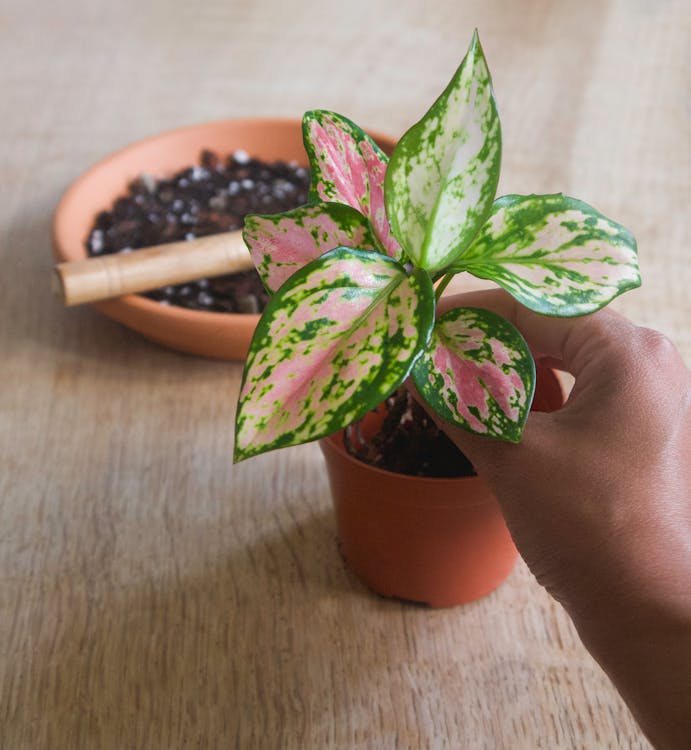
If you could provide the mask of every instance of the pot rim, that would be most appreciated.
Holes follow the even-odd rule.
[[[302,120],[294,117],[278,116],[225,118],[194,123],[155,133],[127,144],[94,163],[83,172],[66,188],[56,207],[51,224],[51,241],[54,259],[59,262],[84,259],[88,257],[85,247],[81,246],[78,253],[71,252],[65,239],[65,226],[69,220],[73,203],[77,201],[85,183],[91,181],[96,174],[116,163],[129,153],[169,138],[174,139],[187,133],[226,126],[231,127],[248,127],[252,125],[260,127],[302,128]],[[261,316],[257,314],[212,312],[195,310],[169,305],[162,309],[160,304],[139,294],[129,294],[99,303],[91,303],[96,309],[121,310],[129,309],[150,316],[164,316],[173,321],[192,320],[209,325],[223,325],[240,320],[253,322],[255,327]],[[390,148],[395,142],[395,138],[380,132],[367,129],[367,133],[377,142]],[[308,160],[305,153],[305,165]]]
[[[358,471],[364,474],[370,474],[379,479],[393,483],[415,486],[420,490],[428,489],[433,494],[421,500],[403,496],[392,498],[381,495],[377,498],[377,503],[388,503],[392,505],[401,505],[422,507],[447,508],[462,506],[467,508],[491,504],[497,502],[485,481],[479,475],[455,477],[430,477],[402,474],[372,466],[350,455],[346,450],[341,439],[342,430],[319,440],[320,447],[327,461],[331,458],[344,461],[351,466],[353,471]],[[477,491],[485,491],[485,496],[477,496]],[[466,495],[471,490],[474,496]]]
[[[407,474],[392,471],[373,466],[351,455],[344,447],[341,437],[343,430],[337,432],[320,439],[320,443],[327,442],[350,462],[357,465],[366,467],[366,470],[385,476],[401,478],[427,484],[429,482],[441,484],[452,484],[460,481],[475,480],[479,479],[478,475],[450,477],[431,477]]]
[[[53,256],[58,262],[87,258],[88,254],[82,245],[76,255],[70,252],[64,239],[66,231],[64,227],[69,220],[72,204],[78,199],[84,184],[92,180],[96,174],[116,163],[129,153],[149,146],[163,139],[173,139],[189,132],[226,125],[233,126],[249,126],[252,122],[261,126],[294,127],[301,127],[301,121],[295,118],[285,117],[247,117],[243,118],[225,118],[186,125],[159,132],[134,141],[111,153],[94,163],[77,177],[67,188],[62,195],[55,209],[51,226]],[[261,315],[241,313],[226,313],[192,310],[171,305],[162,310],[160,304],[139,294],[127,294],[115,299],[104,301],[106,307],[116,304],[118,308],[129,308],[146,314],[157,315],[163,314],[173,320],[193,319],[211,325],[240,319],[257,323]],[[94,303],[97,309],[104,303]]]

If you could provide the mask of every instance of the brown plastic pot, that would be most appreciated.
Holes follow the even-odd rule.
[[[344,448],[343,433],[339,432],[319,442],[325,457],[335,510],[340,549],[347,564],[366,585],[378,594],[437,607],[451,607],[476,600],[495,590],[510,573],[518,554],[502,516],[498,503],[483,480],[478,477],[444,478],[413,477],[373,468],[349,455]],[[533,410],[552,411],[563,405],[565,397],[561,382],[552,370],[540,368]],[[364,429],[372,436],[383,419],[383,413],[373,413],[366,418]]]
[[[255,118],[236,120],[226,120],[190,126],[156,135],[120,150],[89,169],[69,187],[56,209],[53,225],[54,258],[60,262],[87,258],[85,244],[96,214],[110,207],[116,198],[125,193],[129,183],[144,172],[160,178],[198,162],[201,151],[208,148],[224,156],[239,148],[265,161],[285,160],[308,166],[302,141],[301,122],[295,119]],[[196,355],[229,360],[241,360],[246,356],[259,316],[195,311],[173,306],[165,306],[139,295],[129,295],[95,304],[97,310],[165,346]],[[372,134],[384,150],[390,152],[393,148],[394,140],[379,134]]]

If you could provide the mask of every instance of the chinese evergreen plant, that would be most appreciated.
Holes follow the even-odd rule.
[[[447,421],[478,433],[518,442],[534,395],[535,365],[524,339],[510,323],[491,311],[462,307],[435,318],[436,301],[452,277],[461,271],[495,281],[529,309],[551,316],[578,316],[598,310],[622,292],[640,285],[635,238],[625,229],[581,201],[564,195],[508,195],[495,200],[500,168],[501,132],[490,75],[476,32],[466,56],[449,84],[422,119],[403,136],[389,159],[363,130],[344,117],[324,110],[305,113],[302,130],[312,176],[310,204],[279,215],[247,217],[243,234],[264,284],[273,295],[258,324],[246,363],[237,413],[235,455],[237,461],[268,450],[310,441],[340,430],[378,405],[411,375],[423,400]]]

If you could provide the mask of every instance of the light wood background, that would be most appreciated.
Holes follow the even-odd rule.
[[[616,693],[580,644],[569,621],[520,563],[504,587],[483,601],[455,610],[431,611],[377,598],[366,591],[340,563],[321,455],[312,445],[231,465],[232,429],[240,366],[186,357],[158,347],[87,309],[64,310],[50,297],[49,219],[62,190],[91,163],[130,141],[179,125],[232,116],[292,115],[317,106],[339,110],[365,126],[398,135],[420,115],[452,75],[477,25],[488,56],[504,126],[503,192],[564,191],[583,198],[630,227],[638,237],[645,286],[619,300],[617,308],[671,336],[691,363],[691,100],[691,15],[687,0],[509,0],[346,2],[127,0],[0,0],[0,255],[0,747],[5,748],[640,748],[648,746]]]

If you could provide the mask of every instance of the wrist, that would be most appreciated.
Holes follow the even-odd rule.
[[[611,679],[647,736],[658,749],[691,748],[691,617],[691,611],[682,611],[682,607],[672,607],[664,610],[626,613],[620,618],[610,613],[605,617],[573,618],[585,646]]]

